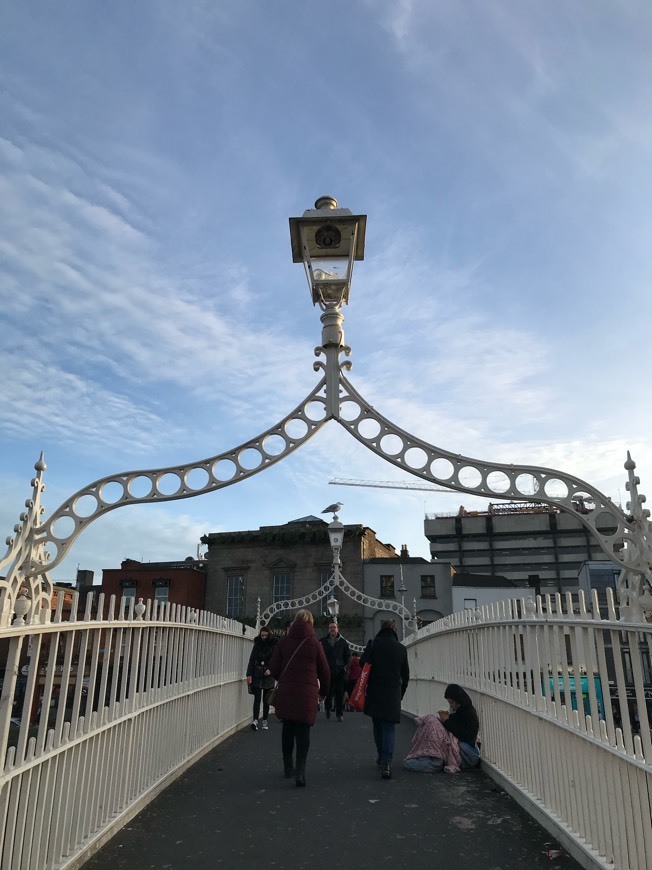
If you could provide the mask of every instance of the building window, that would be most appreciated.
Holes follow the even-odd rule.
[[[291,575],[287,573],[273,573],[273,603],[276,603],[289,600],[291,596]]]
[[[122,597],[127,599],[136,597],[137,585],[136,580],[127,580],[123,581],[119,581],[122,588]]]
[[[153,581],[155,596],[155,601],[158,602],[164,603],[169,601],[169,580],[165,579],[158,579]]]
[[[394,583],[394,575],[380,575],[380,598],[395,598]]]
[[[242,616],[244,612],[244,576],[240,574],[227,575],[227,604],[226,613],[227,617],[234,618]]]
[[[437,598],[436,594],[435,579],[434,575],[421,575],[421,598]]]
[[[464,609],[475,609],[477,606],[477,599],[475,598],[465,598],[464,601]]]

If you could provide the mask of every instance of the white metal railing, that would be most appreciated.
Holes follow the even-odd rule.
[[[412,677],[403,703],[405,712],[417,715],[442,708],[445,684],[455,681],[471,692],[480,717],[483,767],[556,836],[583,866],[635,870],[652,867],[652,744],[650,724],[652,625],[618,621],[610,591],[601,615],[595,590],[588,611],[583,596],[546,596],[535,601],[509,600],[453,615],[426,627],[406,640]]]
[[[77,620],[77,596],[75,592],[69,616],[64,619],[62,595],[50,622],[0,628],[0,668],[4,667],[0,697],[0,866],[5,870],[51,870],[77,865],[188,765],[242,724],[250,711],[244,676],[254,632],[237,622],[214,615],[168,604],[142,604],[123,598],[116,609],[115,599],[88,597],[83,617]]]

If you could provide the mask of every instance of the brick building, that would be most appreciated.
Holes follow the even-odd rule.
[[[167,602],[198,609],[205,609],[206,571],[206,562],[189,557],[183,561],[153,562],[144,563],[136,560],[127,559],[122,562],[120,569],[104,569],[102,573],[102,591],[108,600],[109,595],[131,598]]]

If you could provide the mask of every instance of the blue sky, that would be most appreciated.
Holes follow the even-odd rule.
[[[432,444],[479,459],[552,466],[584,478],[618,501],[625,500],[623,463],[630,448],[645,490],[652,476],[648,358],[652,284],[652,7],[647,0],[533,0],[529,3],[474,0],[333,0],[329,4],[144,0],[83,3],[3,3],[0,33],[0,373],[0,525],[9,535],[22,509],[40,450],[46,458],[46,517],[85,484],[112,473],[182,464],[223,452],[268,429],[300,403],[316,383],[313,350],[320,340],[319,310],[312,307],[302,267],[291,262],[288,223],[326,193],[368,219],[366,259],[357,265],[344,330],[352,351],[351,382],[383,415]],[[332,423],[286,461],[233,487],[176,503],[121,508],[96,521],[77,540],[53,577],[72,580],[78,566],[97,572],[128,558],[155,560],[194,556],[201,534],[283,523],[342,500],[341,520],[371,526],[382,540],[427,557],[423,514],[487,505],[473,496],[329,486],[330,478],[406,479]]]

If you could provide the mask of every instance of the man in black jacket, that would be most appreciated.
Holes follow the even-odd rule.
[[[381,629],[375,637],[367,646],[361,658],[361,665],[369,663],[371,667],[365,701],[364,714],[372,718],[374,738],[377,750],[377,763],[381,768],[381,774],[384,779],[390,779],[395,739],[395,724],[400,723],[401,711],[401,703],[409,681],[409,668],[406,648],[398,641],[395,620],[386,620],[381,623]]]
[[[325,700],[325,709],[326,717],[329,718],[334,704],[337,720],[343,722],[344,699],[346,680],[346,669],[351,658],[351,651],[345,639],[340,636],[338,624],[334,620],[329,623],[327,635],[321,641],[330,668],[331,678],[329,693]]]

